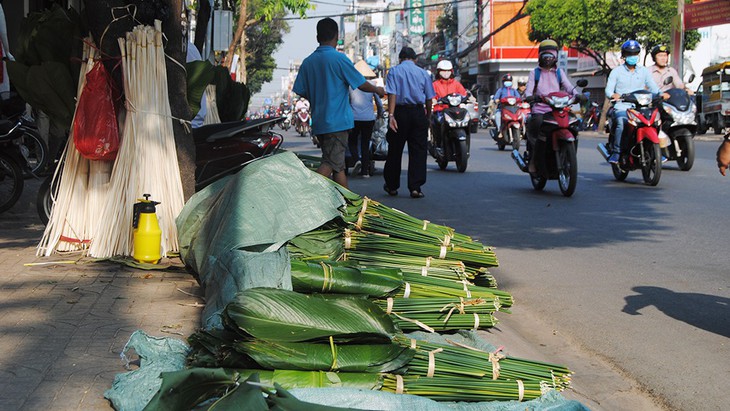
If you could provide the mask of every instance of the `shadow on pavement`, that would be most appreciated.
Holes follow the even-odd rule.
[[[645,307],[654,306],[666,315],[677,320],[707,331],[730,338],[730,298],[698,293],[679,293],[666,288],[651,286],[638,286],[631,289],[638,294],[625,297],[626,304],[622,310],[625,314],[636,315],[642,315],[639,311]]]

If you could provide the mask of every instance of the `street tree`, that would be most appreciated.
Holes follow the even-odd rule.
[[[289,32],[290,28],[288,23],[282,19],[286,14],[284,11],[280,11],[272,20],[249,26],[245,30],[246,38],[246,84],[252,94],[258,93],[261,89],[263,84],[273,80],[273,73],[276,67],[276,61],[273,55],[283,42],[284,35]],[[263,0],[249,0],[249,2],[254,4]]]
[[[666,44],[670,42],[673,17],[677,16],[677,0],[529,0],[525,11],[530,15],[530,39],[536,41],[551,38],[562,44],[575,49],[593,58],[607,75],[610,69],[606,61],[606,52],[618,50],[621,44],[628,39],[635,39],[648,49],[658,44]],[[699,33],[695,30],[685,32],[684,47],[689,50],[694,49],[699,41]]]

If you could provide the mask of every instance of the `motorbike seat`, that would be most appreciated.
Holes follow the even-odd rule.
[[[234,121],[215,124],[206,125],[193,129],[193,139],[196,144],[207,142],[210,143],[219,140],[234,137],[240,133],[260,127],[280,120],[279,116],[270,118],[263,118],[251,120]]]

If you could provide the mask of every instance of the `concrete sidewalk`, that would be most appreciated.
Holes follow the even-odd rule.
[[[35,258],[35,248],[44,230],[35,211],[35,196],[41,181],[29,179],[19,203],[0,217],[0,333],[0,410],[100,410],[113,409],[102,394],[110,387],[115,375],[125,371],[119,354],[133,331],[140,329],[153,336],[168,336],[184,339],[198,328],[201,309],[191,306],[203,300],[186,294],[200,295],[200,289],[191,275],[182,270],[164,272],[136,270],[112,263],[56,264],[37,266],[23,266],[28,263],[79,259],[78,255]]]

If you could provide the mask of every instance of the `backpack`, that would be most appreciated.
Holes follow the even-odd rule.
[[[532,95],[535,95],[536,90],[538,85],[541,74],[541,71],[539,67],[534,68],[534,86]],[[557,70],[557,75],[559,86],[561,85],[562,81],[561,71],[559,67]]]

